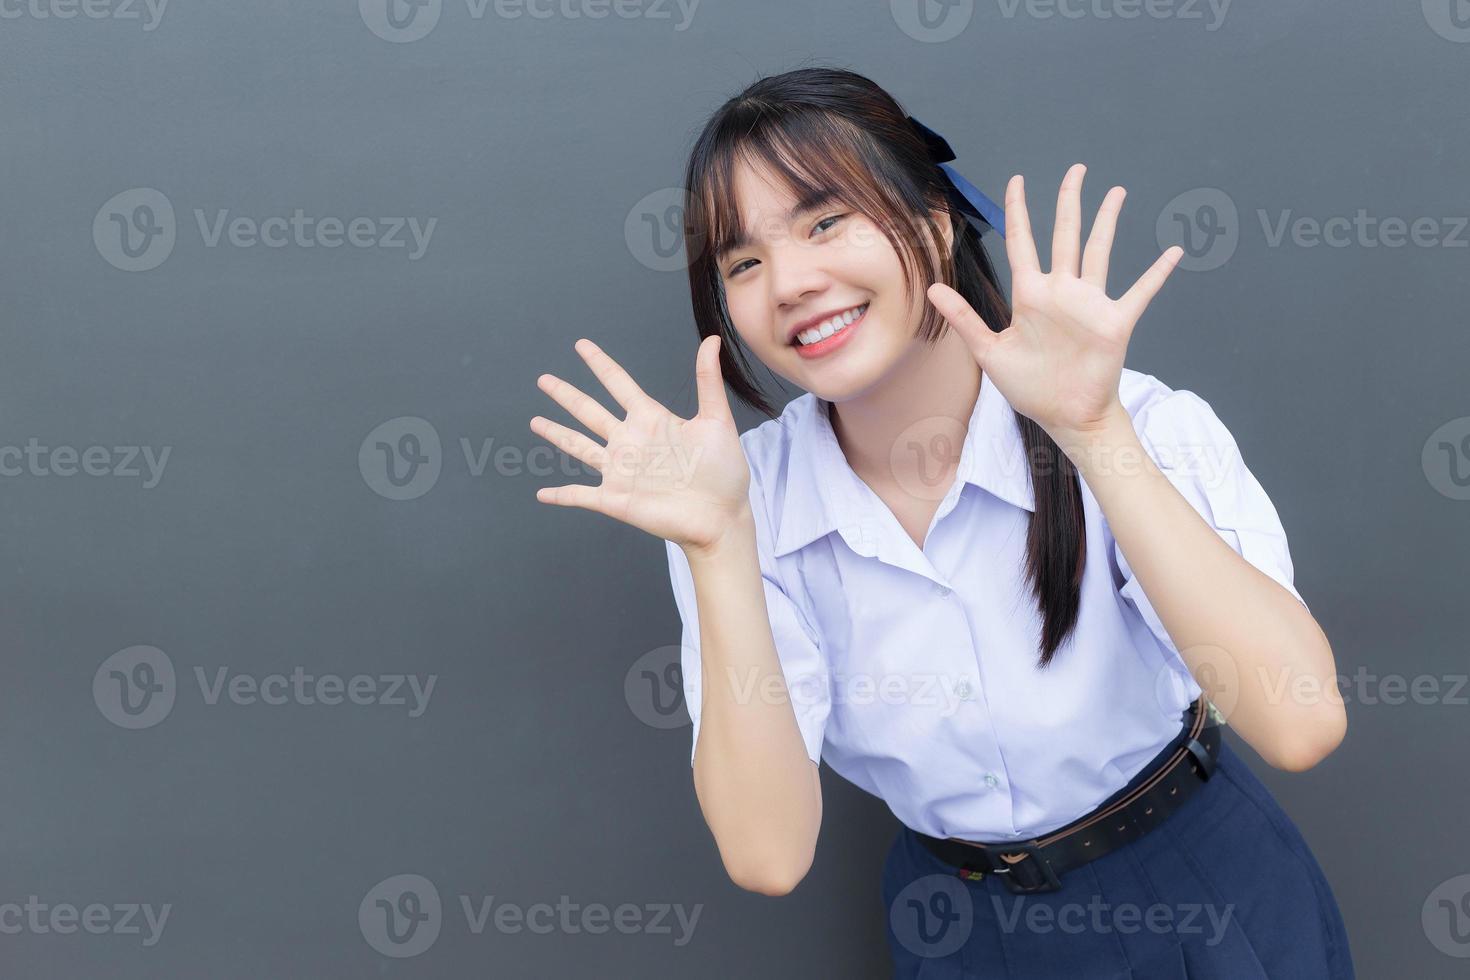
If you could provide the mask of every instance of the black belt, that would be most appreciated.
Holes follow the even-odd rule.
[[[987,873],[1000,875],[1013,893],[1026,893],[1058,890],[1060,875],[1144,836],[1174,812],[1213,773],[1221,736],[1219,718],[1203,695],[1183,713],[1184,730],[1124,787],[1086,815],[1039,838],[1026,841],[985,843],[952,838],[938,838],[914,831],[923,844],[939,858],[957,868],[958,877],[981,881]]]

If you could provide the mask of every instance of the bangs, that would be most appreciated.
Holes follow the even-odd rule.
[[[789,192],[800,213],[833,202],[857,209],[874,222],[900,255],[911,278],[920,276],[922,263],[904,244],[912,240],[912,213],[925,211],[919,194],[907,198],[901,181],[882,181],[878,175],[895,172],[895,161],[886,159],[872,136],[847,120],[821,112],[793,113],[778,117],[762,111],[750,126],[739,126],[734,117],[715,135],[704,166],[691,173],[684,235],[692,255],[717,263],[730,251],[756,241],[738,207],[735,176],[742,163],[762,179],[776,179]]]

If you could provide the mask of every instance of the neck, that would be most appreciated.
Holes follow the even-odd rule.
[[[951,327],[933,346],[917,341],[881,382],[859,395],[832,405],[831,424],[840,446],[853,471],[869,485],[913,486],[915,479],[934,480],[936,466],[944,481],[940,485],[947,488],[958,466],[961,445],[980,391],[981,369],[961,337]],[[893,450],[901,438],[921,444],[920,453]]]

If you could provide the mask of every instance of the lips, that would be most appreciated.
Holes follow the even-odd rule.
[[[811,360],[825,357],[849,343],[852,337],[864,327],[869,306],[865,304],[857,309],[863,311],[849,322],[844,319],[839,320],[845,324],[839,329],[835,329],[828,335],[810,343],[797,342],[794,346],[798,356],[804,359]]]
[[[787,341],[788,345],[798,345],[798,335],[819,327],[823,324],[850,311],[854,312],[853,320],[859,315],[859,310],[868,304],[864,303],[831,310],[804,320],[789,329]]]

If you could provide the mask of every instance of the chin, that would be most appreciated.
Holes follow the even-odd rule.
[[[833,364],[831,370],[807,371],[805,381],[810,383],[796,382],[802,387],[822,399],[835,403],[840,403],[863,394],[881,382],[887,375],[889,365],[866,362],[839,365]]]

